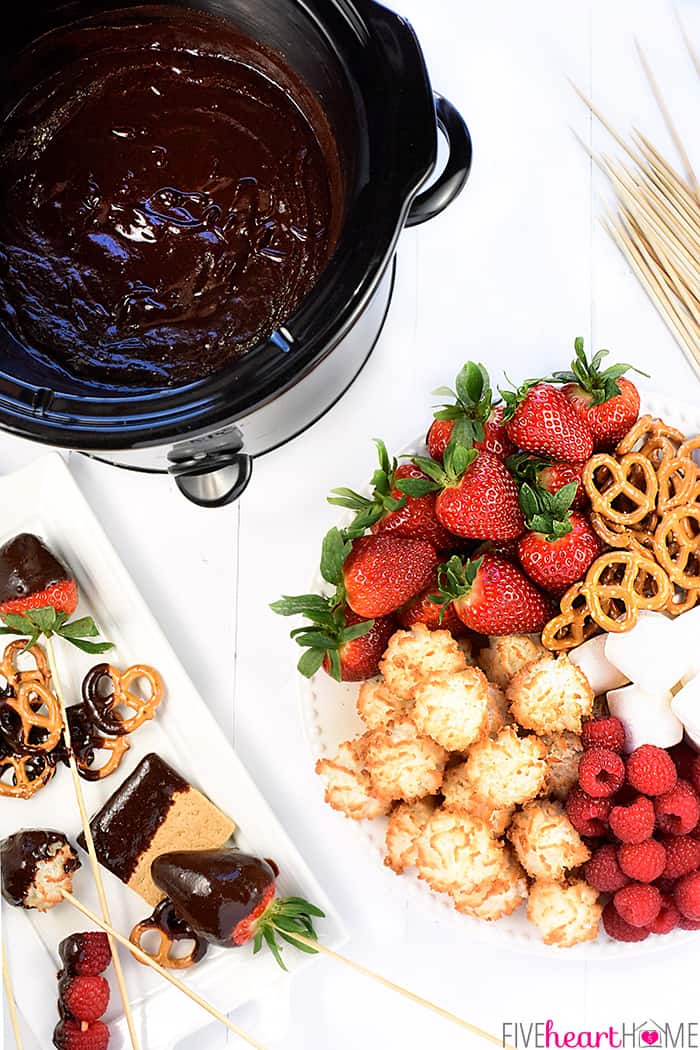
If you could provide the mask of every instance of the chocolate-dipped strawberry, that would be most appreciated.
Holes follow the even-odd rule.
[[[70,616],[74,613],[78,603],[78,586],[72,575],[37,536],[26,533],[15,537],[0,547],[0,615],[23,613],[30,609],[44,608],[50,606]]]
[[[229,849],[200,851],[180,851],[159,855],[151,865],[151,874],[155,883],[170,899],[177,914],[191,927],[210,941],[224,947],[237,947],[253,940],[256,953],[265,941],[281,967],[285,968],[275,934],[302,951],[313,952],[311,948],[296,940],[292,935],[296,933],[315,939],[312,917],[325,917],[322,911],[301,898],[277,898],[275,885],[278,872],[272,862]]]
[[[63,900],[62,890],[72,891],[72,875],[81,865],[75,851],[64,834],[54,830],[31,829],[18,832],[0,842],[0,864],[2,895],[10,904],[28,909],[47,910]]]

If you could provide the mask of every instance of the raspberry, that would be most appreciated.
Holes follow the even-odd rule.
[[[640,843],[633,843],[623,844],[618,851],[618,860],[621,870],[631,879],[641,883],[651,883],[663,874],[666,864],[666,852],[663,845],[653,839],[648,839]]]
[[[95,1021],[103,1015],[109,1003],[109,985],[103,976],[79,976],[61,980],[59,987],[60,1000],[63,1006],[76,1020],[90,1022]]]
[[[627,884],[630,880],[620,867],[617,857],[617,848],[612,844],[607,844],[598,848],[593,854],[585,866],[585,879],[588,884],[602,892],[613,893]]]
[[[98,976],[106,970],[111,962],[111,952],[106,934],[99,932],[75,933],[63,940],[59,946],[59,953],[67,973],[83,976]]]
[[[616,805],[611,810],[609,820],[611,830],[620,841],[626,843],[641,843],[652,836],[655,825],[655,817],[653,804],[649,799],[643,796],[638,796],[633,802],[627,805]]]
[[[66,1019],[59,1022],[54,1031],[53,1041],[58,1050],[107,1050],[109,1042],[109,1031],[106,1025],[100,1021],[96,1021],[89,1025],[83,1030],[80,1022],[70,1019]]]
[[[637,883],[633,883],[615,892],[614,899],[615,907],[619,915],[629,924],[637,928],[649,927],[657,918],[661,909],[661,895],[658,887]]]
[[[582,729],[582,742],[585,750],[600,747],[619,753],[624,750],[625,738],[625,731],[622,722],[614,717],[608,717],[597,719],[584,723]]]
[[[625,768],[622,758],[614,751],[601,747],[593,747],[583,753],[579,761],[578,774],[579,785],[590,796],[594,798],[608,798],[615,794],[623,784],[625,777]]]
[[[674,896],[676,905],[684,918],[695,922],[700,921],[700,872],[693,872],[681,878],[676,885]]]
[[[700,867],[700,841],[688,836],[669,836],[663,838],[662,842],[666,851],[666,863],[663,874],[665,878],[671,879],[678,878],[695,870]]]
[[[679,780],[673,789],[654,799],[654,807],[658,826],[660,830],[669,835],[686,835],[696,827],[700,818],[700,801],[697,794],[691,784],[683,780]]]
[[[659,796],[669,791],[675,786],[677,779],[677,773],[673,760],[667,751],[654,745],[645,744],[635,750],[629,757],[627,761],[627,778],[630,784],[641,793],[650,796]]]
[[[651,926],[651,932],[660,935],[664,935],[670,933],[679,923],[680,915],[674,901],[673,897],[668,894],[662,894],[661,899],[661,909],[656,919]]]
[[[692,772],[693,764],[698,755],[687,743],[682,742],[669,749],[669,753],[673,760],[677,770],[678,777],[687,780],[692,780]]]
[[[685,779],[689,779],[693,785],[696,791],[700,792],[700,756],[695,752],[693,760],[690,766],[690,775]]]
[[[605,907],[602,914],[603,924],[606,932],[612,939],[624,942],[642,942],[649,936],[649,930],[635,927],[626,922],[618,913],[612,900]]]
[[[700,930],[700,920],[690,920],[681,915],[678,923],[678,927],[683,930],[690,931],[695,931]]]
[[[589,837],[593,837],[605,834],[607,829],[607,823],[611,808],[610,800],[601,798],[595,799],[590,797],[580,788],[575,788],[569,793],[566,804],[566,812],[575,829],[582,835]]]

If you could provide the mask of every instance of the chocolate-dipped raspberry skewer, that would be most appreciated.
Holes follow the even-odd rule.
[[[23,1050],[23,1043],[12,985],[5,949],[4,941],[1,941],[0,946],[3,980],[6,1001],[12,1029],[16,1046],[16,1050]]]
[[[28,609],[23,613],[4,614],[1,618],[5,626],[0,632],[28,637],[27,649],[35,644],[41,637],[44,641],[54,693],[59,703],[67,748],[67,757],[93,875],[104,921],[111,926],[111,916],[97,857],[77,764],[71,741],[71,733],[66,702],[58,670],[53,639],[55,634],[85,652],[100,654],[113,648],[112,643],[91,641],[100,635],[94,622],[89,616],[69,623],[67,613],[52,606],[38,609]],[[140,1050],[139,1043],[117,946],[110,936],[110,947],[113,959],[115,975],[121,998],[130,1039],[132,1050]]]

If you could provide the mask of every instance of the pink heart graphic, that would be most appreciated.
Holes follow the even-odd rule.
[[[650,1030],[646,1030],[641,1033],[642,1040],[646,1045],[651,1046],[657,1043],[659,1039],[659,1035],[658,1031]]]

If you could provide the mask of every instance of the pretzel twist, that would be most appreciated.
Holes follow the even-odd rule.
[[[0,675],[14,691],[21,683],[32,682],[48,687],[51,681],[51,676],[47,658],[42,648],[36,645],[26,650],[26,642],[22,639],[18,639],[7,645],[0,663]],[[18,657],[25,653],[33,658],[36,667],[30,669],[20,670],[17,666]]]
[[[671,510],[660,522],[654,534],[654,552],[659,563],[667,572],[671,580],[686,591],[700,587],[700,504],[692,504]]]
[[[185,928],[180,932],[157,919],[162,908],[173,908],[167,899],[159,905],[153,915],[135,925],[129,936],[131,942],[163,968],[179,970],[189,968],[201,960],[206,953],[207,947],[206,942],[193,931]],[[159,938],[156,952],[149,952],[141,942],[146,933],[157,933]],[[172,954],[174,946],[181,940],[192,940],[192,947],[186,956],[176,956]]]
[[[582,473],[582,480],[593,510],[609,521],[624,526],[636,525],[655,510],[658,485],[656,474],[650,461],[640,453],[633,452],[625,454],[620,461],[605,453],[594,454],[587,462]],[[623,496],[631,506],[629,510],[616,508],[613,504]],[[605,471],[604,480],[598,480],[598,473]]]
[[[37,755],[27,753],[18,755],[14,754],[3,755],[0,759],[0,797],[9,797],[20,798],[25,800],[30,798],[43,788],[52,779],[56,768],[43,754]],[[36,771],[37,762],[41,763],[40,771]],[[10,778],[6,779],[9,770]]]
[[[103,733],[122,737],[131,733],[153,717],[163,695],[163,684],[161,676],[154,668],[144,664],[135,665],[122,672],[108,664],[99,664],[90,671],[83,682],[83,700],[93,722]],[[130,688],[138,680],[147,681],[149,689],[148,695],[142,698]],[[116,711],[120,706],[124,706],[135,713],[129,718],[124,718]],[[111,692],[103,696],[100,692],[101,685],[107,681],[111,682]]]
[[[0,706],[13,711],[19,720],[21,729],[18,738],[14,741],[20,751],[47,752],[54,750],[60,742],[63,726],[59,701],[47,687],[36,681],[27,680],[17,685],[14,696],[5,697]],[[46,737],[39,743],[30,743],[30,733],[35,728],[46,733]],[[41,713],[42,708],[46,708],[46,714]]]

